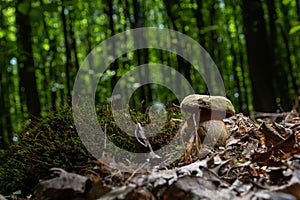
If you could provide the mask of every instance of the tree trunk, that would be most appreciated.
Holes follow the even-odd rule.
[[[292,26],[290,21],[289,12],[290,14],[289,6],[285,5],[281,2],[281,5],[280,10],[282,11],[283,15],[283,23],[279,26],[281,33],[285,50],[285,58],[287,62],[288,73],[290,76],[290,80],[292,84],[292,90],[293,95],[298,95],[299,91],[300,93],[299,88],[297,82],[297,73],[294,72],[294,68],[293,65],[298,66],[300,65],[298,53],[299,51],[299,46],[298,46],[296,41],[291,41],[290,38],[289,33],[288,33]],[[295,58],[294,64],[292,60],[292,55],[296,56],[295,57],[294,60]],[[297,1],[299,5],[299,0],[297,0]]]
[[[25,93],[26,103],[28,112],[31,116],[31,119],[33,119],[40,116],[41,108],[38,92],[35,72],[34,65],[32,45],[32,40],[31,36],[32,32],[31,24],[30,23],[29,12],[31,5],[29,5],[29,10],[19,10],[19,5],[27,3],[28,2],[24,0],[18,0],[16,4],[16,25],[18,29],[17,33],[18,45],[18,51],[19,53],[18,58],[20,81],[20,87],[22,88],[22,92]]]
[[[176,19],[174,15],[173,16],[172,7],[171,9],[172,2],[169,0],[164,0],[165,8],[166,6],[166,11],[172,25],[174,30],[177,31],[179,31],[179,29],[176,24]],[[184,66],[184,59],[180,56],[178,54],[176,55],[177,61],[177,70],[178,72],[182,72],[185,67]],[[178,94],[181,95],[182,88],[181,87],[181,79],[179,75],[179,74],[175,76],[175,82],[177,86],[178,84]],[[177,37],[177,41],[179,41],[179,44],[176,46],[180,48],[180,41]],[[177,4],[178,7],[181,5]],[[180,49],[176,50],[179,51],[180,51]]]
[[[280,106],[286,111],[291,109],[291,104],[292,100],[289,97],[289,87],[287,83],[288,83],[288,76],[286,72],[286,68],[284,64],[286,59],[287,61],[291,57],[283,58],[281,53],[279,53],[278,48],[278,42],[277,31],[275,23],[277,16],[274,0],[267,0],[266,2],[268,10],[269,21],[270,35],[270,53],[272,65],[274,65],[274,74],[275,76],[273,77],[275,86],[276,96],[280,98]]]
[[[9,128],[11,124],[7,124],[6,121],[6,117],[10,118],[9,108],[10,106],[9,95],[8,87],[9,85],[7,80],[10,79],[6,68],[8,60],[4,59],[0,59],[0,111],[0,149],[6,148],[10,147],[9,146],[10,137],[8,136],[10,133],[8,130],[8,126]],[[7,40],[6,36],[4,36],[0,42],[0,47],[5,47]],[[6,20],[1,20],[0,23],[0,28],[4,30],[7,29],[6,24],[3,22]],[[4,18],[3,11],[2,9],[0,12],[0,18],[2,19]],[[2,54],[3,58],[8,58],[8,57],[5,52],[6,51],[3,51],[4,55],[3,56]]]
[[[45,74],[45,78],[46,76],[48,80],[48,84],[51,81],[55,83],[57,83],[57,75],[56,75],[54,63],[56,58],[57,52],[55,36],[51,37],[50,36],[48,26],[45,20],[45,16],[46,15],[42,14],[42,21],[44,30],[46,37],[49,41],[50,48],[49,49],[47,52],[47,56],[48,54],[51,58],[51,60],[49,62],[49,71],[48,78]],[[56,101],[57,93],[56,95],[57,90],[55,84],[51,83],[53,84],[47,85],[51,91],[50,96],[51,106],[51,110],[56,111]],[[42,0],[39,1],[41,5],[44,5]]]
[[[296,8],[298,17],[298,21],[300,21],[300,1],[299,0],[295,0],[296,2]]]
[[[67,101],[69,105],[71,102],[71,85],[70,81],[71,77],[70,78],[71,60],[71,52],[70,48],[68,32],[67,28],[68,26],[65,11],[66,13],[66,9],[63,5],[62,8],[61,15],[63,26],[64,42],[65,48],[65,52],[66,60],[65,67],[66,79],[67,97]],[[64,102],[62,102],[63,105]],[[63,101],[63,99],[61,100]]]
[[[285,31],[284,31],[282,26],[280,26],[281,34],[283,39],[286,52],[287,62],[288,69],[291,80],[292,86],[292,91],[294,91],[294,95],[298,95],[299,91],[299,88],[297,84],[297,77],[294,72],[293,67],[292,61],[291,60],[292,54],[290,48],[290,43],[287,36]],[[292,105],[290,105],[289,107],[289,111],[291,109]],[[285,85],[287,85],[288,82],[287,81]],[[288,103],[292,103],[291,101]],[[288,94],[288,91],[287,92]]]
[[[246,64],[245,57],[246,51],[244,45],[242,45],[241,40],[240,38],[237,38],[236,41],[238,45],[237,49],[238,53],[239,61],[241,68],[241,75],[242,79],[241,88],[243,88],[244,92],[238,95],[243,96],[242,100],[243,104],[244,105],[240,105],[241,109],[243,109],[239,111],[242,112],[246,115],[249,115],[249,100],[248,102],[249,94],[249,87],[246,86],[248,85],[246,82],[247,79],[245,70],[245,62]],[[239,13],[236,8],[234,4],[232,4],[233,11],[233,15],[235,19],[234,21],[235,27],[239,27],[239,24],[242,19],[239,18]],[[240,34],[241,34],[240,30],[239,33]]]
[[[1,64],[0,69],[0,119],[0,149],[7,148],[9,147],[10,142],[12,138],[11,121],[9,107],[10,109],[9,93],[8,89],[9,83],[8,85],[7,79],[10,79],[9,75],[5,69],[5,63],[4,59],[3,62],[1,59],[0,64]],[[5,76],[5,72],[7,73]]]
[[[71,22],[69,26],[70,28],[70,30],[71,42],[72,40],[71,44],[72,44],[71,46],[73,51],[75,63],[75,68],[77,72],[79,69],[79,63],[78,56],[77,45],[76,38],[74,30],[73,25]],[[72,18],[71,21],[73,21]]]
[[[230,49],[231,54],[233,58],[232,63],[232,69],[235,83],[236,89],[237,87],[238,99],[238,111],[242,113],[243,107],[242,92],[240,82],[240,77],[238,75],[238,57],[237,52],[236,52],[234,47],[233,44],[231,44]],[[230,32],[229,35],[230,37]]]
[[[250,78],[252,83],[253,97],[253,106],[256,111],[270,112],[274,112],[276,109],[276,105],[273,80],[273,72],[274,66],[271,60],[270,51],[271,51],[269,46],[264,17],[261,1],[259,0],[242,0],[242,11],[246,41]]]
[[[198,41],[203,48],[205,48],[205,44],[204,35],[201,31],[203,29],[204,25],[203,16],[202,12],[203,4],[202,0],[196,0],[197,7],[193,9],[193,12],[196,19],[198,31],[197,34],[198,32]],[[194,0],[191,0],[191,3],[194,3]]]
[[[109,28],[111,32],[111,36],[115,35],[115,27],[113,17],[114,13],[113,8],[113,4],[112,0],[108,0],[106,1],[108,6],[107,14],[109,18]],[[118,63],[118,59],[116,59],[111,65],[110,69],[115,72],[115,75],[112,76],[111,81],[111,91],[112,91],[114,87],[118,80],[117,77]],[[115,52],[116,48],[115,43],[116,42],[112,41],[111,53],[113,57],[116,57]]]
[[[142,112],[146,111],[147,107],[153,100],[151,88],[151,84],[146,84],[140,88],[140,92],[141,91],[140,95],[142,102],[144,102],[141,106]],[[133,14],[134,18],[134,22],[132,25],[133,28],[138,28],[143,27],[144,19],[143,13],[141,12],[140,5],[138,1],[139,0],[133,0],[133,9],[134,13]],[[149,60],[149,53],[148,49],[141,49],[136,51],[137,59],[137,64],[139,65],[144,64],[148,64]],[[144,80],[148,83],[149,82],[149,78],[150,70],[148,66],[145,66],[143,71],[139,70],[139,76],[140,80]],[[146,39],[142,34],[140,38],[135,38],[135,43],[142,42],[146,42]]]
[[[0,149],[3,149],[5,146],[5,137],[4,133],[5,129],[4,121],[5,111],[5,103],[4,105],[5,98],[4,91],[3,93],[4,87],[2,73],[2,68],[0,71],[0,80],[1,78],[0,85]],[[1,66],[3,66],[2,64]]]

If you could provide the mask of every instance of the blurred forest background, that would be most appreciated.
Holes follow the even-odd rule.
[[[300,0],[217,0],[213,1],[193,0],[153,0],[149,1],[133,0],[101,0],[97,1],[87,0],[1,0],[0,5],[1,10],[0,15],[0,148],[7,147],[13,138],[13,131],[21,129],[24,124],[41,116],[47,116],[48,112],[57,108],[71,103],[72,89],[75,77],[80,65],[91,50],[102,41],[116,34],[129,29],[141,27],[156,27],[173,29],[189,36],[201,44],[211,56],[220,70],[225,86],[227,95],[232,101],[236,108],[237,112],[242,112],[247,115],[254,111],[271,112],[282,111],[289,111],[292,107],[295,97],[299,94],[300,78]],[[97,102],[104,103],[111,95],[111,90],[120,77],[127,71],[145,63],[162,63],[172,67],[184,75],[191,83],[197,93],[206,93],[206,87],[202,79],[194,75],[193,66],[179,56],[168,52],[150,49],[146,49],[128,53],[117,59],[103,75],[105,77],[97,89]],[[156,100],[168,102],[174,100],[170,91],[160,86],[147,85],[138,89],[134,101],[141,102],[144,98],[149,102]],[[128,88],[138,80],[133,79],[128,82]]]

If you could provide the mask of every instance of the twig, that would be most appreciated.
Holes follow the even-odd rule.
[[[149,141],[147,137],[146,137],[142,127],[140,123],[137,123],[137,126],[135,130],[135,136],[139,143],[146,147],[148,147],[150,150],[150,158],[162,158],[159,155],[155,154]],[[143,141],[140,140],[141,137]]]

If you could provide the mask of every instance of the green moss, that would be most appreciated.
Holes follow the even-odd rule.
[[[73,122],[70,108],[63,108],[54,113],[49,113],[48,117],[27,126],[19,135],[19,142],[14,144],[7,150],[0,162],[0,193],[6,194],[21,189],[21,190],[30,192],[33,187],[37,184],[40,179],[49,177],[49,169],[53,167],[60,167],[70,171],[74,171],[76,167],[82,165],[93,158],[87,151],[80,140],[75,130]]]
[[[5,194],[11,194],[15,191],[22,190],[22,194],[30,193],[33,187],[37,184],[40,179],[45,179],[50,177],[49,169],[53,167],[59,167],[71,172],[80,173],[84,167],[91,163],[95,159],[86,149],[82,143],[76,131],[73,120],[71,108],[67,107],[63,107],[56,112],[49,112],[48,116],[37,122],[32,123],[25,127],[23,131],[18,134],[19,138],[19,142],[11,145],[10,149],[0,152],[0,193]],[[134,136],[127,134],[118,128],[114,120],[109,106],[103,106],[96,109],[99,117],[99,122],[103,129],[106,126],[107,138],[121,148],[133,152],[146,152],[149,150],[138,142]],[[168,116],[168,121],[158,133],[150,138],[152,144],[154,149],[158,149],[174,136],[178,127],[169,123],[171,117],[179,117],[179,111],[175,108]],[[149,115],[131,111],[131,116],[123,116],[122,112],[118,113],[125,123],[128,117],[132,117],[134,121],[139,122],[144,125],[150,122]],[[134,131],[136,127],[126,127],[127,130]],[[153,124],[159,123],[155,119],[151,119]]]

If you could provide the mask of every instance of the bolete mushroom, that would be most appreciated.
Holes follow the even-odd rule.
[[[235,110],[230,100],[222,96],[213,96],[196,94],[192,94],[184,98],[180,106],[182,110],[191,113],[192,117],[188,120],[187,125],[189,130],[196,126],[198,135],[202,142],[213,145],[220,146],[225,146],[227,140],[229,136],[229,131],[226,126],[222,120],[235,114]],[[195,120],[199,120],[197,126]]]

